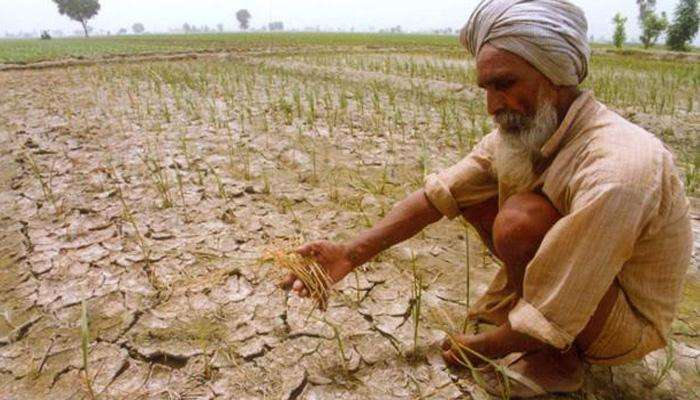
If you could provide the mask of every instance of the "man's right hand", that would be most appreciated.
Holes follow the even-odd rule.
[[[356,267],[369,261],[378,254],[392,246],[414,236],[428,225],[439,221],[443,216],[441,212],[435,208],[422,189],[413,193],[395,205],[386,216],[371,228],[361,233],[354,239],[346,244],[337,244],[327,241],[312,242],[303,246],[296,251],[302,255],[313,258],[323,267],[328,274],[331,282],[335,283],[341,280]],[[309,297],[309,292],[302,281],[290,273],[279,286],[288,290],[291,289],[301,297]]]
[[[346,245],[333,243],[328,241],[316,241],[304,245],[295,251],[303,256],[315,259],[316,261],[327,273],[332,284],[336,283],[342,279],[353,270],[354,266],[348,255],[348,250]],[[301,280],[296,275],[289,273],[279,285],[284,289],[294,291],[299,297],[309,297],[309,291]]]

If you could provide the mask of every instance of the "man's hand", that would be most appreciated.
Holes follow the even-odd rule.
[[[429,225],[442,219],[442,214],[430,202],[422,189],[413,193],[403,200],[397,203],[384,218],[371,228],[359,234],[355,239],[344,244],[337,244],[327,241],[312,242],[299,248],[297,252],[304,256],[313,257],[327,272],[332,283],[336,283],[342,279],[355,268],[369,261],[376,255],[394,245],[412,237]],[[286,289],[291,289],[301,297],[309,297],[309,290],[299,278],[290,273],[279,286]]]
[[[473,365],[478,365],[484,362],[484,358],[493,360],[501,358],[513,352],[529,352],[543,349],[551,346],[525,334],[513,330],[509,322],[507,322],[489,331],[474,335],[466,335],[458,334],[444,341],[442,347],[444,360],[450,365],[455,366],[464,365],[466,359]]]
[[[336,283],[345,277],[355,267],[348,256],[348,251],[346,246],[341,244],[337,244],[327,241],[318,241],[306,244],[295,251],[303,256],[313,258],[326,272],[331,282]],[[292,289],[299,297],[309,297],[309,291],[298,277],[290,273],[285,278],[279,286],[287,290]]]
[[[477,351],[480,355],[483,349],[481,349],[482,345],[474,335],[468,335],[459,334],[446,338],[442,344],[443,358],[447,364],[453,367],[458,367],[467,365],[478,366],[483,364],[484,360],[476,354]]]

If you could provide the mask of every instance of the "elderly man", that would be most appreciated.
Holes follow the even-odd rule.
[[[665,345],[691,255],[692,238],[688,203],[671,154],[656,137],[611,111],[577,86],[586,78],[590,52],[587,42],[587,22],[581,9],[564,0],[482,0],[462,32],[461,41],[475,58],[479,86],[486,91],[488,113],[493,116],[498,129],[483,138],[465,159],[442,172],[428,177],[424,188],[398,203],[386,217],[351,241],[339,245],[325,241],[306,244],[298,252],[315,257],[335,282],[380,252],[411,237],[442,218],[464,216],[504,265],[483,297],[475,305],[469,316],[496,325],[494,329],[475,335],[463,335],[443,345],[445,360],[456,365],[465,357],[478,364],[480,354],[507,366],[512,396],[528,397],[550,392],[572,392],[582,387],[583,361],[609,365],[627,363]],[[309,294],[301,281],[290,275],[284,283],[303,297]],[[498,381],[492,378],[487,389],[498,393]]]

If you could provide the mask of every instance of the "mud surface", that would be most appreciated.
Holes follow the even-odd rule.
[[[359,107],[373,107],[369,92],[366,105],[350,104],[349,117],[333,129],[329,118],[315,122],[280,105],[275,93],[287,94],[295,84],[318,87],[319,99],[326,89],[355,93],[362,86],[379,88],[381,102],[392,102],[391,92],[430,93],[431,101],[480,101],[479,95],[453,83],[438,80],[407,80],[395,76],[303,65],[288,60],[232,59],[146,64],[142,67],[90,66],[42,71],[17,71],[0,73],[0,285],[0,398],[90,399],[88,385],[98,398],[226,399],[231,398],[329,399],[490,398],[463,373],[446,369],[437,351],[445,330],[460,329],[467,303],[475,301],[499,267],[473,234],[456,222],[443,222],[387,253],[341,282],[327,312],[312,311],[312,305],[275,287],[281,272],[257,260],[270,244],[315,239],[344,240],[384,214],[393,202],[420,186],[422,168],[435,169],[449,164],[461,156],[453,137],[426,141],[424,136],[373,132],[374,120]],[[584,389],[569,398],[692,399],[700,395],[700,291],[698,258],[694,259],[670,350],[653,353],[640,363],[612,368],[590,367]],[[414,262],[424,280],[423,312],[415,346],[411,294]],[[440,128],[440,115],[423,114],[407,104],[405,122],[431,132]],[[86,301],[90,331],[86,380],[81,349],[81,304]],[[682,134],[697,114],[644,125],[675,124]],[[153,84],[175,78],[179,72],[192,81],[184,89]],[[694,230],[700,238],[700,211],[694,199]],[[249,92],[245,80],[257,72],[263,76]],[[230,99],[226,87],[243,75]],[[435,154],[433,165],[425,166],[425,154]]]

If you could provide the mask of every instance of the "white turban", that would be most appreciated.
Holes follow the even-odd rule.
[[[461,32],[460,41],[475,58],[484,44],[488,43],[500,49],[511,52],[523,58],[536,68],[558,86],[575,86],[583,82],[588,73],[588,64],[590,57],[590,50],[587,39],[587,21],[583,10],[565,0],[482,0]]]

